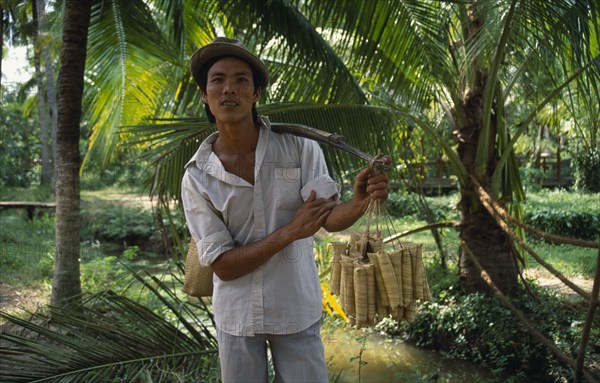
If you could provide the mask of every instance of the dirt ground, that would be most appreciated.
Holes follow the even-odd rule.
[[[579,297],[579,295],[557,278],[549,272],[545,270],[529,269],[524,271],[524,276],[529,279],[534,279],[539,286],[545,287],[553,290],[561,294],[571,297]],[[593,286],[593,279],[587,278],[580,276],[571,276],[567,278],[576,285],[589,293],[591,293]]]
[[[31,288],[25,289],[20,289],[5,283],[0,283],[0,311],[10,313],[20,310],[34,311],[38,308],[43,306],[49,303],[49,292],[39,288],[35,289]]]

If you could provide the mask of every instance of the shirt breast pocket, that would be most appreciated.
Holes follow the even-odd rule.
[[[276,201],[276,207],[280,209],[295,210],[302,204],[301,190],[302,186],[301,177],[301,168],[277,168],[276,166],[274,176],[274,193]]]

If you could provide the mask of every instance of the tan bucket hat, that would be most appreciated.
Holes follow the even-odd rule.
[[[216,37],[213,42],[197,49],[191,58],[190,63],[191,73],[196,83],[200,87],[201,78],[203,71],[208,70],[204,66],[212,59],[223,56],[231,56],[239,58],[248,63],[253,69],[258,79],[259,84],[254,84],[263,89],[269,84],[269,74],[266,65],[256,56],[249,51],[239,40],[225,37]]]

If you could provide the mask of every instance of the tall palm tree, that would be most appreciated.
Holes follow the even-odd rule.
[[[56,200],[56,248],[51,303],[56,306],[64,305],[67,301],[80,296],[81,290],[79,262],[80,250],[80,185],[79,181],[80,155],[79,148],[80,126],[87,41],[87,34],[90,20],[91,0],[70,0],[65,2],[65,13],[63,25],[58,107]]]
[[[34,53],[35,76],[38,93],[38,109],[40,124],[41,158],[42,165],[41,180],[41,185],[49,185],[52,179],[52,169],[50,159],[50,117],[48,111],[44,89],[41,68],[41,57],[42,45],[40,41],[40,15],[41,11],[38,6],[44,6],[37,0],[31,0],[32,9]]]
[[[166,199],[177,198],[179,180],[183,165],[202,136],[211,129],[205,122],[172,120],[173,117],[202,116],[202,105],[187,69],[187,59],[194,49],[210,41],[218,32],[238,37],[264,58],[272,73],[272,84],[264,101],[272,120],[301,122],[346,135],[350,143],[359,143],[366,150],[374,151],[379,147],[395,155],[399,134],[411,123],[438,142],[460,183],[461,278],[466,291],[481,291],[487,289],[477,270],[465,254],[472,251],[502,291],[510,294],[517,282],[517,254],[512,244],[476,198],[473,179],[518,215],[519,202],[524,196],[520,183],[514,145],[536,115],[584,76],[597,84],[600,64],[598,53],[598,0],[576,2],[531,0],[411,1],[319,1],[249,0],[172,2],[157,0],[153,4],[155,12],[139,6],[160,27],[148,30],[167,37],[149,42],[150,60],[161,60],[153,42],[162,41],[174,55],[163,65],[151,67],[151,87],[139,95],[143,101],[137,107],[152,109],[155,117],[168,117],[167,123],[126,130],[136,140],[143,140],[142,132],[154,139],[152,147],[158,160],[153,181],[154,189]],[[93,143],[109,153],[107,142],[116,139],[117,126],[129,124],[115,118],[112,124],[103,123],[96,131]],[[125,35],[118,38],[121,52],[143,50]],[[144,66],[136,55],[132,60],[123,53],[123,70],[131,70],[134,60]],[[160,74],[178,80],[163,92]],[[541,87],[529,86],[552,78],[552,84]],[[113,0],[113,12],[124,5]],[[103,103],[105,113],[116,111]],[[153,24],[151,19],[144,17],[142,21]],[[93,34],[100,39],[102,29]],[[128,80],[119,80],[122,87]]]

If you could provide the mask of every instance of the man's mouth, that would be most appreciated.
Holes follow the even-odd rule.
[[[225,100],[221,102],[222,107],[223,106],[237,106],[238,104],[238,102],[234,100]]]

